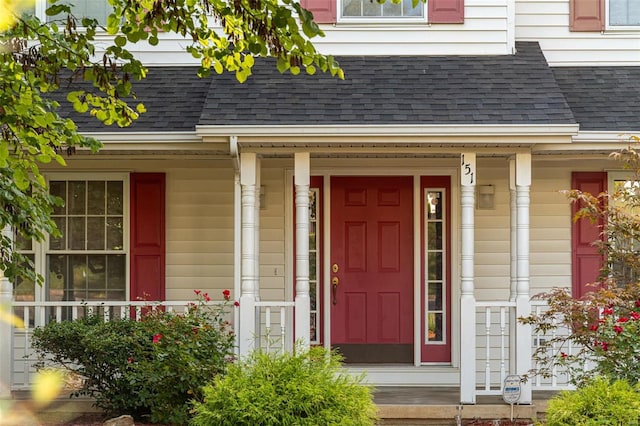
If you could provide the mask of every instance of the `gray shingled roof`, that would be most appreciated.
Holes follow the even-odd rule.
[[[232,75],[215,76],[199,124],[204,125],[328,125],[351,124],[357,125],[378,124],[539,124],[575,124],[574,118],[537,43],[517,43],[517,55],[490,56],[344,57],[338,59],[346,75],[344,82],[321,73],[313,76],[301,75],[294,77],[278,73],[270,61],[262,61],[256,65],[253,75],[243,84],[236,83]]]
[[[199,119],[209,88],[210,80],[197,77],[197,68],[192,66],[182,66],[178,67],[150,67],[146,79],[132,82],[137,99],[127,99],[131,106],[135,106],[139,101],[145,105],[147,112],[141,115],[130,127],[121,129],[116,125],[107,127],[87,114],[76,114],[66,100],[58,99],[61,104],[61,113],[65,115],[71,115],[81,131],[88,132],[120,131],[127,132],[158,132],[181,131],[193,131]],[[61,94],[56,94],[56,98],[60,98]]]
[[[580,125],[580,130],[603,131],[640,131],[640,67],[559,67],[553,69],[556,79]]]
[[[343,81],[325,74],[291,76],[277,72],[273,61],[263,60],[257,62],[252,76],[243,84],[238,83],[233,74],[214,75],[205,79],[198,79],[195,66],[151,67],[147,79],[133,84],[139,100],[145,104],[148,111],[129,128],[105,127],[87,115],[78,116],[72,113],[82,131],[168,132],[194,130],[196,125],[230,125],[234,126],[277,125],[462,124],[521,124],[534,125],[557,124],[576,124],[575,119],[537,43],[518,43],[516,55],[484,56],[344,57],[338,58],[347,75]],[[69,115],[69,106],[62,108]]]

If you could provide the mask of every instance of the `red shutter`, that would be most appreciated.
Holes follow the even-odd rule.
[[[602,31],[605,27],[605,9],[604,0],[570,0],[570,31],[582,31],[586,32],[593,31]]]
[[[131,214],[130,241],[130,265],[131,301],[140,300],[138,299],[153,301],[164,300],[165,293],[165,173],[132,173],[130,177]]]
[[[307,9],[313,13],[315,23],[336,23],[336,8],[337,0],[301,0],[300,3],[303,8]]]
[[[464,23],[464,0],[427,0],[428,8],[428,19],[430,23]]]
[[[572,256],[573,296],[579,299],[591,289],[586,284],[597,282],[604,260],[602,255],[592,243],[602,238],[601,231],[603,222],[593,223],[585,218],[573,222],[574,214],[583,206],[578,203],[572,203]],[[606,190],[607,173],[603,172],[572,172],[572,188],[589,193],[595,196]]]

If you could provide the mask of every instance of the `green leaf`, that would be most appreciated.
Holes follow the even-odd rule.
[[[53,4],[45,10],[45,14],[48,16],[54,16],[63,13],[70,13],[70,9],[68,5],[58,4]]]
[[[122,36],[123,35],[119,35],[115,37],[114,42],[116,46],[123,47],[126,45],[127,41],[126,37]]]
[[[29,188],[30,183],[27,172],[22,168],[16,168],[13,172],[13,180],[17,188],[21,190],[25,190]]]
[[[146,112],[147,111],[145,107],[142,103],[138,103],[136,106],[136,111],[141,114]]]

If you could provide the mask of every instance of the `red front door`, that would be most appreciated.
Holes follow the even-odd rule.
[[[344,355],[347,362],[413,362],[413,193],[413,178],[409,176],[392,177],[383,176],[379,177],[331,177],[331,270],[330,281],[331,337],[332,345]]]

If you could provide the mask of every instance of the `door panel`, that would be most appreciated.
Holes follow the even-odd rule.
[[[331,283],[337,282],[332,290],[331,325],[332,345],[340,349],[348,362],[412,362],[413,334],[413,177],[386,177],[331,177],[331,264],[337,266],[338,272],[332,272]]]

